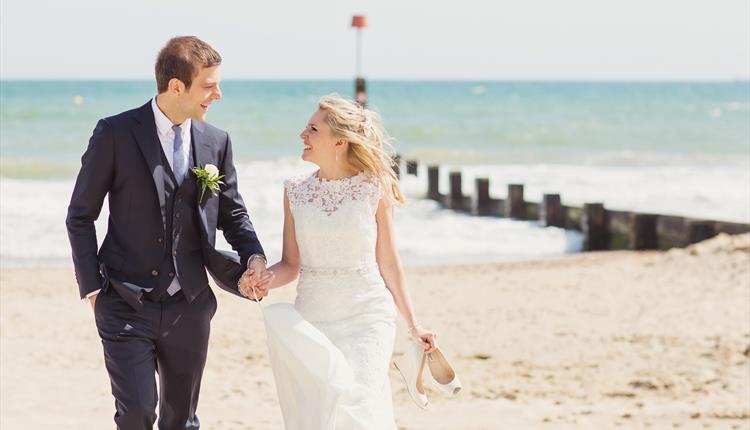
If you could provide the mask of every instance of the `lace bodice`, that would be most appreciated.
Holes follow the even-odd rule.
[[[313,270],[318,269],[354,270],[375,265],[375,249],[377,237],[377,227],[374,215],[383,192],[376,178],[366,172],[360,172],[356,175],[348,178],[333,180],[319,179],[316,174],[288,179],[284,183],[294,220],[296,237],[303,269]]]

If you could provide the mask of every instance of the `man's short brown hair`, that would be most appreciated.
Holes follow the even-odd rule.
[[[193,77],[199,73],[201,68],[211,67],[220,65],[222,60],[220,55],[210,45],[194,36],[183,36],[170,39],[158,55],[155,67],[155,73],[158,92],[162,93],[167,90],[169,81],[173,78],[177,78],[185,84],[186,88],[190,88]]]

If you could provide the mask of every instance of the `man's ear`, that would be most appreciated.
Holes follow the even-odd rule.
[[[185,87],[184,83],[180,80],[176,78],[173,78],[169,80],[168,85],[168,91],[176,95],[180,94],[180,93],[185,91]]]

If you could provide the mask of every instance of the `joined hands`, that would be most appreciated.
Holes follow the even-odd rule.
[[[247,269],[240,278],[238,284],[238,288],[241,294],[251,299],[261,299],[268,295],[270,283],[275,278],[275,274],[266,268],[266,263],[263,257],[252,258],[248,259]]]

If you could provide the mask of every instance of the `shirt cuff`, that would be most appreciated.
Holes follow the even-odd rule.
[[[248,266],[254,259],[259,258],[263,260],[264,264],[268,265],[267,264],[267,260],[266,257],[262,254],[259,253],[255,253],[250,256],[247,261],[248,261]]]
[[[85,298],[88,299],[93,296],[98,294],[99,292],[100,294],[101,289],[97,289],[97,290],[91,292],[87,294]]]

